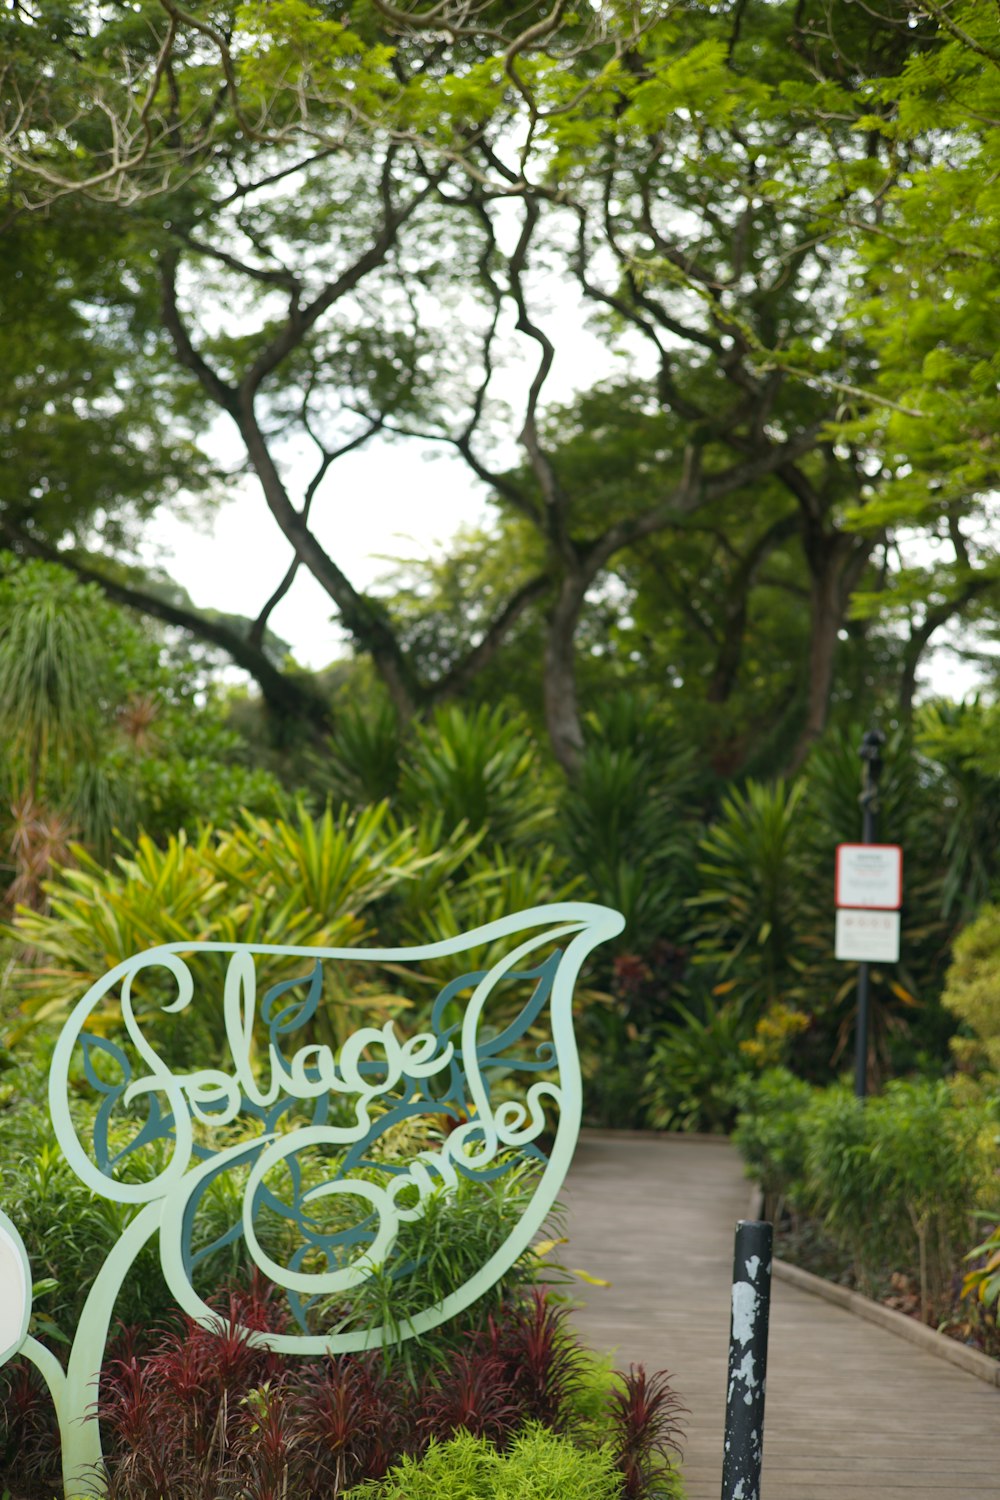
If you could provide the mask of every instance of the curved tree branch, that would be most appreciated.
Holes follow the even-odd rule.
[[[532,604],[541,599],[550,588],[552,581],[548,574],[541,574],[524,584],[497,614],[476,646],[450,668],[448,672],[433,686],[432,693],[434,699],[457,695],[468,687],[477,673],[492,660],[515,624]]]

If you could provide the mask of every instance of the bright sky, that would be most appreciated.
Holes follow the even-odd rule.
[[[429,459],[417,443],[374,443],[339,460],[329,474],[326,505],[316,503],[314,528],[321,541],[353,583],[364,589],[388,569],[384,557],[428,557],[443,550],[460,525],[479,525],[489,514],[482,490],[461,461],[444,454]],[[209,530],[164,511],[150,530],[146,558],[159,560],[188,591],[197,606],[253,615],[266,600],[288,568],[292,554],[252,483],[247,483],[213,515]],[[297,660],[309,668],[321,668],[343,652],[343,634],[331,619],[332,601],[303,566],[289,592],[270,618],[274,632],[289,643]]]

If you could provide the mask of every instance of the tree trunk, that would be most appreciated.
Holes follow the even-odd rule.
[[[369,654],[401,719],[410,719],[416,712],[420,695],[391,626],[378,605],[357,590],[318,541],[292,503],[259,427],[251,396],[242,400],[236,420],[249,457],[272,515],[296,554],[337,606],[341,622],[361,649]]]
[[[578,703],[575,663],[575,637],[583,605],[587,584],[581,576],[564,576],[548,622],[543,661],[545,720],[553,752],[558,762],[571,778],[576,773],[585,746]]]
[[[810,630],[805,720],[788,763],[789,772],[794,773],[802,766],[812,746],[822,734],[827,722],[839,633],[843,626],[850,597],[864,570],[877,539],[822,532],[818,531],[804,537],[804,547],[810,572]]]
[[[723,625],[723,635],[706,694],[707,703],[722,704],[727,702],[736,684],[742,659],[747,619],[747,597],[744,593],[735,605],[728,610]]]

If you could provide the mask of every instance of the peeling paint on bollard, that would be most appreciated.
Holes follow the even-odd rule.
[[[760,1500],[760,1496],[773,1230],[769,1222],[739,1221],[735,1241],[725,1439],[723,1462],[722,1500]]]

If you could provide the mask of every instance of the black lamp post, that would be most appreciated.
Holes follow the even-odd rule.
[[[873,844],[876,838],[876,817],[878,810],[878,784],[882,766],[881,748],[885,742],[885,737],[879,730],[872,728],[865,733],[860,750],[862,762],[862,789],[859,800],[862,808],[862,844]],[[856,1030],[855,1093],[858,1098],[864,1098],[867,1091],[868,1017],[869,1003],[869,964],[862,960],[858,967],[858,993]]]

